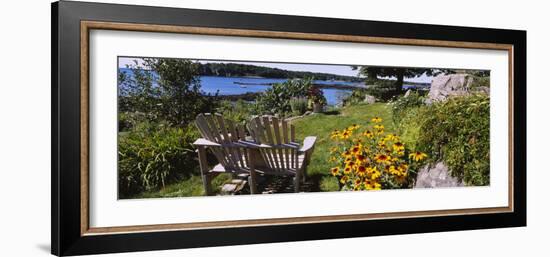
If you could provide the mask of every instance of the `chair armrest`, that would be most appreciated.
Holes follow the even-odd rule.
[[[244,147],[263,149],[298,149],[299,145],[295,143],[281,144],[275,144],[271,145],[265,144],[259,144],[255,142],[251,141],[240,140],[239,139],[238,144]]]
[[[193,144],[193,145],[198,146],[221,146],[220,144],[213,142],[203,138],[198,138]]]
[[[314,136],[309,136],[304,139],[302,148],[299,151],[303,153],[310,151],[314,146],[316,141],[316,137]]]

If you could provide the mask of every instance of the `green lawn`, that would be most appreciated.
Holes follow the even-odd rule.
[[[169,185],[164,188],[157,191],[152,191],[144,192],[133,197],[137,199],[142,198],[152,198],[173,197],[204,196],[204,190],[201,178],[199,175],[194,175],[189,178],[185,180]],[[219,193],[221,186],[232,179],[231,174],[221,174],[212,180],[212,188],[214,193]]]
[[[308,181],[319,185],[313,188],[320,188],[321,191],[335,191],[339,190],[337,181],[333,177],[329,175],[330,164],[328,162],[330,143],[330,133],[335,129],[343,129],[353,124],[366,125],[371,118],[377,116],[383,119],[382,123],[385,127],[387,131],[393,131],[393,125],[391,121],[391,107],[384,103],[376,103],[374,104],[360,104],[338,109],[331,110],[323,114],[314,114],[299,119],[292,122],[296,127],[297,139],[301,142],[305,136],[317,136],[317,140],[311,161],[307,169]],[[183,196],[201,196],[204,192],[200,176],[194,175],[187,179],[167,186],[161,190],[141,193],[133,198],[185,197]],[[220,186],[231,179],[231,174],[221,174],[212,181],[212,187],[215,193],[220,190]]]
[[[330,143],[330,133],[335,129],[342,129],[354,124],[365,126],[372,117],[377,116],[383,119],[382,123],[385,127],[387,131],[393,131],[393,124],[391,121],[391,107],[384,103],[376,103],[374,104],[365,104],[355,105],[332,111],[322,114],[316,114],[304,117],[293,122],[296,127],[297,139],[301,140],[307,136],[317,136],[317,140],[311,161],[307,169],[308,179],[312,179],[319,182],[321,191],[338,191],[338,181],[329,175],[330,164],[328,163]]]

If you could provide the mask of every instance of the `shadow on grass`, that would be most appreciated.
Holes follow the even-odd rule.
[[[322,114],[329,115],[339,115],[340,113],[340,111],[338,110],[330,110],[325,112]]]

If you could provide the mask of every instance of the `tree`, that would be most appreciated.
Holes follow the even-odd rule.
[[[413,78],[421,76],[425,74],[429,76],[433,76],[445,71],[441,69],[421,68],[390,67],[364,66],[356,67],[358,66],[351,66],[355,70],[359,70],[359,75],[366,76],[368,81],[375,81],[381,78],[396,78],[395,89],[397,92],[401,92],[403,87],[404,78]]]
[[[156,81],[160,90],[158,107],[161,117],[176,126],[185,126],[194,120],[196,115],[203,112],[210,112],[217,107],[215,97],[205,96],[200,92],[199,64],[185,59],[144,58],[143,66],[155,72],[158,77]]]

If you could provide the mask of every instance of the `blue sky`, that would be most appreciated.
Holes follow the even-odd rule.
[[[341,65],[319,64],[305,64],[283,63],[255,62],[224,61],[216,61],[198,60],[199,62],[204,63],[235,63],[253,65],[273,68],[277,68],[285,70],[298,71],[304,71],[326,73],[339,75],[352,76],[357,76],[357,71],[352,69],[350,65]],[[132,64],[136,61],[140,62],[141,58],[125,57],[119,57],[119,68],[125,68],[127,64]],[[417,78],[404,79],[408,81],[423,82],[431,82],[432,78],[424,75]]]

